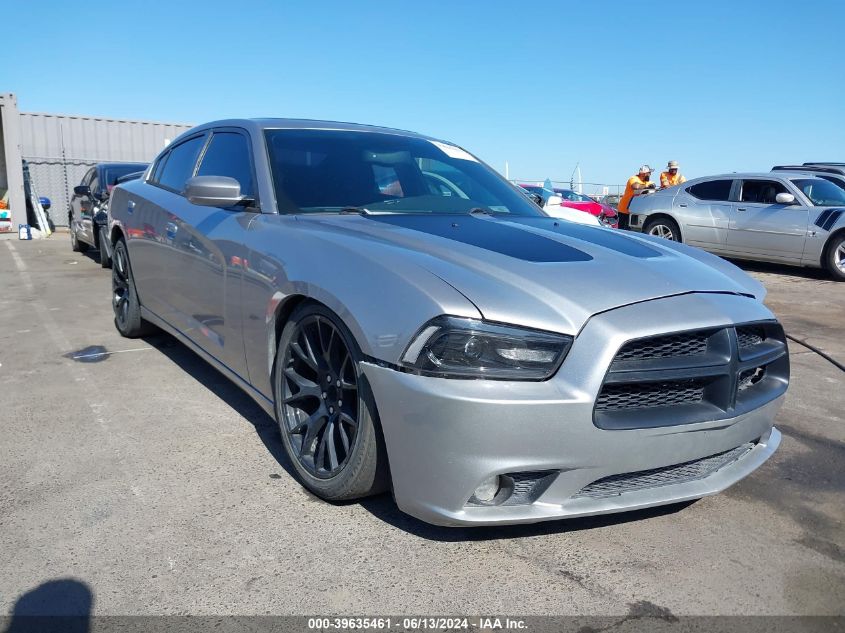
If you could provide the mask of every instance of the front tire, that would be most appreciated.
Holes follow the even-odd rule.
[[[384,491],[387,487],[387,459],[377,422],[377,414],[374,399],[360,366],[362,356],[352,335],[340,320],[328,309],[315,303],[306,303],[297,307],[284,327],[279,343],[274,374],[274,392],[277,418],[284,448],[300,480],[307,489],[325,500],[336,501],[360,498]]]
[[[679,226],[672,218],[659,217],[647,220],[643,228],[643,232],[647,234],[678,242],[682,242]]]
[[[116,328],[121,335],[128,338],[136,338],[152,333],[156,330],[153,325],[142,319],[141,314],[141,307],[134,281],[125,241],[121,238],[116,242],[114,250],[114,264],[112,270],[112,304],[115,317],[114,321]]]
[[[845,233],[841,233],[835,236],[826,249],[825,263],[825,267],[833,278],[838,281],[845,281]]]
[[[88,249],[88,244],[80,241],[77,236],[75,231],[71,226],[70,231],[72,251],[75,252],[85,253]]]

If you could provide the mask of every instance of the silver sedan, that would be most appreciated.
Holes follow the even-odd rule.
[[[845,190],[834,182],[810,173],[778,171],[759,173],[736,173],[695,179],[678,186],[635,198],[630,205],[630,225],[633,230],[699,247],[722,256],[824,268],[837,280],[845,281]]]
[[[283,449],[302,484],[325,500],[353,499],[390,489],[402,511],[445,526],[515,523],[615,512],[676,502],[716,493],[757,469],[777,448],[781,435],[772,425],[788,384],[789,362],[783,330],[763,303],[763,286],[724,260],[673,242],[575,224],[547,216],[531,200],[469,152],[451,143],[397,130],[340,123],[267,119],[222,121],[193,128],[162,151],[141,179],[117,187],[111,196],[112,294],[116,328],[126,337],[143,336],[156,326],[172,334],[241,387],[278,422]]]

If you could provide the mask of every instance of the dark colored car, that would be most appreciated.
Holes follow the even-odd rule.
[[[101,231],[107,227],[107,207],[110,194],[115,185],[126,180],[131,174],[136,178],[141,177],[148,164],[132,162],[133,163],[100,163],[89,169],[83,177],[79,185],[75,186],[69,205],[68,223],[73,251],[84,252],[93,247],[100,250],[100,260],[103,267],[109,267],[111,263],[111,254],[108,250],[108,240],[101,240]],[[100,249],[100,244],[106,244],[106,249]]]
[[[812,174],[817,177],[822,178],[845,190],[845,165],[837,164],[805,163],[802,165],[777,165],[772,168],[772,172],[779,171],[803,172]]]

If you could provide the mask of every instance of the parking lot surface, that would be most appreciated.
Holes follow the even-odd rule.
[[[432,614],[436,613],[599,614],[845,614],[845,372],[806,347],[791,342],[792,383],[777,423],[785,438],[769,463],[728,491],[690,504],[630,514],[502,528],[449,529],[429,526],[399,512],[388,494],[356,503],[330,505],[311,496],[290,476],[274,421],[225,378],[166,334],[131,341],[120,337],[112,324],[109,271],[101,269],[95,256],[72,253],[66,233],[44,241],[0,241],[0,539],[0,612],[9,613],[23,594],[53,579],[74,579],[91,590],[94,614]],[[784,267],[742,264],[770,290],[767,301],[791,335],[845,364],[845,285],[826,280],[824,273]]]

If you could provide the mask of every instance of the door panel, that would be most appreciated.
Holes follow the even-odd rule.
[[[84,234],[84,219],[86,215],[92,213],[91,209],[92,203],[91,199],[87,196],[80,195],[73,191],[70,200],[70,210],[69,225],[71,230],[75,232],[78,238],[88,242],[87,238],[83,238]],[[89,186],[95,172],[95,168],[91,168],[84,175],[79,185]]]
[[[170,283],[166,299],[173,325],[198,345],[242,376],[246,376],[241,333],[240,305],[241,263],[245,256],[245,228],[254,213],[193,205],[181,196],[169,209],[165,224],[165,238],[169,246],[168,262]]]
[[[683,227],[682,232],[684,242],[690,245],[704,248],[708,250],[718,250],[723,248],[727,240],[727,233],[731,211],[731,204],[727,202],[697,200],[686,194],[676,196],[673,204],[673,208]]]
[[[733,208],[727,246],[729,251],[783,261],[799,261],[804,250],[809,214],[808,208],[803,206],[778,204],[774,200],[776,193],[790,193],[783,184],[776,181],[744,181],[740,201],[733,203]]]
[[[720,252],[725,248],[732,209],[730,201],[731,192],[734,186],[734,180],[722,178],[691,183],[681,189],[673,199],[673,211],[682,224],[682,235],[684,242],[694,246],[698,246],[714,252]]]

